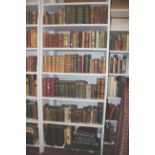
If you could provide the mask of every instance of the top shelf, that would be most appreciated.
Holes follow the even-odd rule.
[[[66,6],[71,5],[93,5],[98,6],[103,5],[107,6],[108,4],[108,2],[82,2],[68,3],[56,3],[52,2],[54,3],[50,2],[44,2],[43,6],[49,6],[53,7],[58,6],[64,6],[68,5]]]

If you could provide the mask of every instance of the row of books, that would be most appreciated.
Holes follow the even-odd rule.
[[[64,3],[68,3],[81,2],[93,2],[95,1],[93,0],[64,0]],[[105,2],[107,0],[96,0],[95,2]]]
[[[77,6],[71,5],[73,6],[65,6],[65,8],[53,13],[53,12],[46,11],[43,16],[43,23],[46,24],[84,24],[88,23],[95,24],[103,24],[107,23],[107,16],[108,10],[107,6],[101,6],[79,5],[75,5]]]
[[[68,148],[68,146],[71,148],[76,148],[80,149],[87,148],[95,150],[99,148],[99,139],[97,136],[97,128],[79,127],[76,130],[75,127],[67,127],[55,125],[47,124],[46,125],[45,123],[44,128],[45,141],[47,145],[56,146],[63,146],[65,143],[65,148]]]
[[[110,122],[105,122],[105,130],[104,137],[104,141],[107,142],[111,143],[116,141],[116,131],[118,130],[116,130],[114,125]]]
[[[26,101],[26,118],[38,119],[38,114],[37,105],[37,101],[27,100]]]
[[[37,24],[38,14],[38,12],[34,10],[32,11],[27,11],[26,14],[26,24]]]
[[[34,75],[27,74],[26,77],[26,96],[37,96],[37,77],[38,76]]]
[[[59,80],[59,78],[43,78],[42,81],[42,87],[43,93],[42,95],[46,97],[64,97],[77,98],[100,99],[104,99],[105,80],[105,79],[98,78],[97,80],[97,84],[88,84],[88,82],[84,80],[77,80],[73,81],[69,80]]]
[[[110,37],[110,50],[118,50],[129,51],[129,33],[127,32],[111,32]]]
[[[26,47],[29,48],[37,48],[37,29],[29,29],[31,30],[27,30],[26,35]]]
[[[120,108],[120,104],[116,105],[112,104],[113,103],[109,103],[107,104],[106,113],[106,119],[111,120],[119,120]]]
[[[26,126],[26,144],[32,144],[33,145],[37,143],[35,142],[37,142],[39,137],[38,134],[38,128],[36,124],[27,123]]]
[[[110,78],[109,76],[108,83],[108,96],[122,97],[123,89],[122,91],[122,86],[124,79],[125,81],[129,79],[126,77],[120,77],[122,76],[117,77],[111,76]]]
[[[98,103],[98,105],[97,106],[93,106],[89,105],[90,106],[85,106],[82,108],[78,108],[77,105],[67,105],[55,106],[47,104],[45,104],[43,109],[44,113],[44,120],[56,121],[63,122],[72,122],[91,123],[95,123],[102,124],[103,110],[103,103]]]
[[[128,65],[128,60],[129,62],[128,57],[127,55],[120,55],[122,56],[116,55],[112,55],[114,56],[110,56],[110,60],[109,71],[111,73],[117,74],[115,73],[125,73],[123,74],[127,73],[128,69],[127,71]]]
[[[46,72],[67,72],[84,73],[105,73],[106,69],[106,57],[104,56],[99,57],[101,58],[91,58],[91,55],[89,54],[84,55],[74,54],[66,54],[64,55],[54,55],[52,56],[48,55],[44,55],[43,58],[43,71]]]
[[[43,47],[47,48],[48,47],[52,47],[65,48],[69,47],[76,48],[106,48],[107,44],[107,32],[105,31],[95,30],[97,31],[73,31],[61,33],[56,33],[44,32],[43,35]]]
[[[32,70],[32,72],[35,71],[37,71],[37,56],[34,56],[30,55],[32,56],[27,56],[26,59],[26,71],[30,72],[29,71],[31,72]]]

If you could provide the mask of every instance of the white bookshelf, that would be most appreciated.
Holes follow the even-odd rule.
[[[119,16],[125,18],[128,16],[128,9],[120,10],[110,9],[111,2],[109,0],[106,2],[91,2],[67,3],[63,3],[63,0],[59,0],[59,4],[54,0],[39,0],[41,1],[33,0],[27,0],[26,6],[31,9],[38,8],[38,24],[27,24],[25,29],[37,28],[38,35],[37,36],[38,48],[26,48],[26,52],[29,55],[36,55],[38,59],[37,66],[37,72],[26,72],[26,74],[35,75],[37,76],[37,97],[27,96],[26,99],[33,100],[37,100],[38,106],[38,120],[30,119],[26,119],[26,123],[31,123],[38,124],[39,140],[37,144],[32,146],[39,147],[39,151],[40,153],[44,152],[45,147],[57,148],[64,149],[64,146],[50,146],[45,143],[44,132],[44,124],[49,124],[67,126],[73,126],[78,127],[78,126],[99,128],[100,132],[100,150],[98,150],[100,155],[103,155],[104,145],[115,145],[112,143],[104,142],[104,136],[105,124],[107,121],[112,123],[116,125],[118,120],[106,120],[105,116],[106,114],[107,99],[111,101],[116,104],[119,104],[121,99],[116,97],[108,97],[108,80],[109,76],[123,76],[128,77],[128,74],[112,74],[108,72],[109,66],[109,60],[110,54],[128,54],[128,51],[109,51],[109,44],[110,32],[114,31],[127,32],[129,31],[128,24],[128,19],[123,19],[125,20],[119,19],[120,20],[111,19],[110,23],[110,17],[115,18],[115,16]],[[57,77],[73,79],[77,78],[77,80],[86,79],[86,81],[90,80],[89,83],[93,79],[101,78],[105,79],[105,99],[93,99],[81,98],[59,97],[46,97],[42,96],[43,91],[42,88],[42,79],[45,77]],[[43,56],[47,54],[48,55],[57,55],[66,53],[69,54],[74,52],[80,55],[84,53],[90,53],[103,54],[106,58],[106,72],[102,74],[103,73],[75,73],[53,72],[43,72]],[[62,103],[73,103],[78,105],[79,102],[84,103],[84,105],[91,105],[96,104],[100,101],[102,103],[104,108],[103,111],[103,124],[81,123],[65,122],[51,121],[43,120],[43,109],[44,101],[47,101],[53,104],[61,102]],[[43,15],[45,11],[57,11],[66,7],[64,6],[77,6],[79,5],[102,6],[108,6],[108,24],[43,24]],[[43,47],[43,32],[55,32],[82,31],[90,31],[90,30],[94,31],[95,30],[100,30],[107,31],[107,44],[106,48],[69,48],[71,47],[63,48],[49,48]],[[88,150],[88,152],[93,152],[95,151]],[[31,146],[30,144],[26,146]]]

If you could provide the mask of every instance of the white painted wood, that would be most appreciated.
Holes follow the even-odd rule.
[[[38,98],[34,96],[26,96],[26,99],[31,100],[38,100]]]
[[[129,54],[129,51],[109,51],[111,55],[112,54]]]
[[[39,101],[38,102],[38,121],[28,119],[25,121],[33,123],[38,123],[39,135],[39,141],[37,145],[32,145],[39,147],[39,151],[40,153],[44,152],[44,147],[52,147],[45,144],[44,141],[44,136],[43,125],[48,123],[49,124],[63,125],[72,126],[77,126],[94,127],[102,129],[101,136],[101,144],[100,155],[102,155],[104,150],[103,144],[108,145],[115,145],[112,143],[104,142],[104,130],[105,122],[109,121],[117,125],[117,120],[106,120],[105,117],[106,110],[107,100],[117,104],[121,103],[120,102],[120,98],[112,97],[107,97],[108,83],[108,76],[124,76],[128,77],[128,74],[112,74],[108,73],[109,57],[109,53],[125,54],[129,54],[128,51],[109,51],[109,39],[110,31],[129,31],[129,20],[127,19],[124,20],[120,19],[112,19],[110,24],[110,17],[120,16],[121,17],[128,17],[129,10],[110,10],[110,0],[107,2],[90,2],[89,4],[96,6],[104,5],[108,6],[108,24],[68,24],[44,25],[43,22],[43,13],[45,9],[51,8],[51,9],[56,7],[59,8],[64,8],[65,5],[89,5],[86,3],[51,3],[56,1],[54,0],[39,0],[41,1],[31,0],[34,2],[28,2],[26,5],[32,7],[38,5],[38,24],[30,25],[26,25],[26,28],[30,28],[37,27],[38,33],[38,48],[26,48],[26,52],[36,52],[38,59],[38,69],[36,73],[32,72],[26,72],[26,74],[37,74],[38,93],[38,97],[33,97],[29,96],[25,98]],[[105,86],[105,99],[88,99],[74,98],[52,97],[42,97],[42,77],[46,75],[49,76],[66,76],[70,77],[76,76],[80,78],[83,77],[89,77],[91,81],[91,79],[95,77],[104,77],[106,81]],[[107,61],[106,62],[106,74],[81,73],[61,73],[53,72],[55,73],[42,72],[43,60],[42,61],[43,54],[47,52],[52,52],[56,53],[57,52],[69,52],[77,52],[81,53],[85,52],[98,53],[102,53],[106,54]],[[53,101],[51,103],[60,102],[75,102],[76,105],[79,102],[89,104],[100,102],[104,103],[103,120],[103,124],[97,124],[75,123],[60,122],[48,121],[43,121],[43,105],[45,100]],[[43,44],[42,40],[43,36],[43,30],[54,30],[61,31],[63,30],[68,31],[71,29],[75,30],[90,29],[98,29],[107,30],[107,48],[43,48]],[[54,147],[57,148],[64,148],[63,146],[61,147]]]
[[[119,17],[120,19],[120,17],[129,18],[129,9],[111,9],[111,17],[114,18],[114,17],[117,18]]]
[[[105,98],[106,98],[108,91],[108,76],[109,60],[109,48],[110,32],[110,12],[111,4],[111,0],[109,0],[108,3],[108,22],[107,37],[107,49],[106,64],[106,70],[105,85]],[[100,155],[103,155],[104,149],[104,144],[103,146],[104,142],[104,134],[105,126],[106,110],[107,101],[106,99],[104,103],[103,114],[103,120],[101,137]]]
[[[120,76],[129,77],[129,74],[117,74],[109,73],[109,76]]]
[[[105,74],[103,74],[97,73],[99,74],[95,73],[70,73],[66,72],[68,73],[56,72],[42,72],[42,75],[53,75],[51,76],[56,75],[70,76],[87,76],[92,77],[90,76],[95,77],[105,77]]]
[[[48,6],[52,7],[56,7],[70,5],[70,6],[75,5],[88,5],[88,2],[78,2],[80,3],[77,2],[75,3],[45,3],[43,4],[45,8],[46,7]],[[107,6],[108,4],[108,2],[89,2],[89,5],[101,6],[105,6],[103,5]]]
[[[30,74],[35,75],[39,73],[35,72],[26,72],[26,74]]]
[[[26,121],[28,123],[33,123],[38,124],[38,120],[35,119],[31,119],[27,118]]]
[[[88,99],[74,98],[69,98],[65,97],[67,98],[59,97],[42,97],[42,99],[48,100],[52,100],[65,101],[72,101],[85,102],[105,102],[105,100],[103,99]]]
[[[50,121],[43,121],[44,124],[52,124],[59,125],[72,126],[77,126],[90,127],[102,128],[102,125],[98,124],[85,123],[81,123],[75,122],[77,123],[68,122],[64,122]]]
[[[85,51],[89,51],[100,52],[106,52],[107,50],[107,48],[43,48],[43,51],[69,51],[67,52],[72,51],[80,51],[78,52],[82,51],[81,52]]]

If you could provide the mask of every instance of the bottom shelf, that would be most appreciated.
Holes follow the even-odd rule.
[[[115,145],[115,144],[114,140],[113,142],[104,142],[104,145]]]
[[[55,146],[44,144],[44,148],[45,147],[53,148],[64,149],[65,144],[61,145],[63,146],[59,146],[53,145]]]
[[[26,146],[31,147],[39,147],[39,141],[38,141],[34,144],[26,144]]]
[[[86,152],[99,154],[100,152],[100,144],[99,146],[95,146],[82,144],[73,144],[69,145],[65,145],[64,149],[74,151],[81,151]]]

